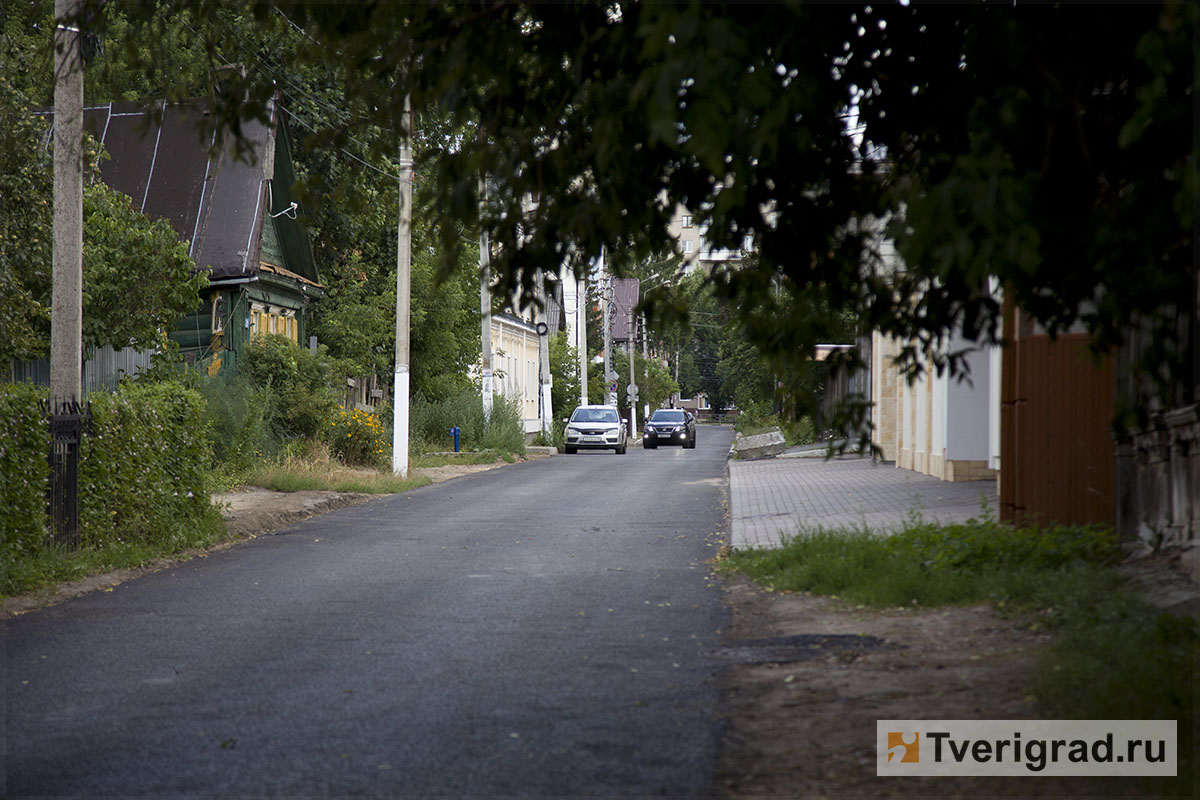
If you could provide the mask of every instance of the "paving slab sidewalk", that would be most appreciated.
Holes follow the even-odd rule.
[[[803,528],[857,528],[865,526],[882,532],[900,529],[915,512],[924,519],[956,523],[981,514],[983,501],[994,511],[998,508],[995,481],[947,482],[897,467],[891,462],[877,462],[854,455],[832,459],[792,457],[785,455],[774,458],[728,462],[731,520],[731,546],[735,549],[780,547],[784,536],[794,535]]]

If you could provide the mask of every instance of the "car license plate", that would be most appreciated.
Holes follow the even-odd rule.
[[[671,434],[667,432],[660,432],[657,434],[659,438],[668,438],[672,435]]]
[[[583,436],[581,441],[590,442],[603,442],[604,438],[601,436]]]

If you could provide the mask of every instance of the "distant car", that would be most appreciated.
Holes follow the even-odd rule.
[[[574,454],[580,449],[613,449],[616,454],[625,454],[627,447],[627,428],[616,407],[605,405],[586,405],[577,407],[567,421],[564,450],[566,454]]]
[[[644,427],[643,440],[643,449],[653,449],[661,445],[677,445],[691,449],[696,446],[696,431],[695,418],[690,412],[679,409],[657,409],[651,416]]]

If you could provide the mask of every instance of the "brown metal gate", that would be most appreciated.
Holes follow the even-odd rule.
[[[1030,324],[1015,311],[1006,318],[1002,373],[1000,507],[1001,518],[1019,525],[1037,521],[1079,524],[1098,523],[1115,525],[1115,450],[1110,431],[1116,390],[1115,358],[1109,356],[1098,363],[1089,349],[1087,334],[1063,334],[1052,342],[1047,335],[1034,333]]]

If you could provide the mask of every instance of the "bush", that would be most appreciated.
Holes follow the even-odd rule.
[[[48,455],[48,423],[40,404],[46,393],[28,384],[10,384],[0,387],[0,429],[5,433],[0,439],[0,563],[9,564],[19,553],[28,553],[41,547],[45,542],[47,532],[46,505],[46,482],[49,476]]]
[[[211,532],[213,509],[206,485],[206,471],[212,458],[204,417],[204,401],[200,394],[179,384],[161,383],[145,385],[134,382],[122,385],[116,394],[94,393],[89,398],[92,411],[92,434],[83,438],[80,463],[80,532],[85,546],[103,546],[109,542],[137,541],[175,549],[196,544]]]
[[[734,426],[736,431],[745,435],[751,435],[775,428],[781,425],[778,417],[767,403],[759,402],[751,402],[740,408],[739,414]]]
[[[315,355],[280,334],[253,338],[245,349],[239,368],[255,386],[268,390],[271,394],[269,423],[276,439],[281,442],[296,438],[319,438],[341,408],[335,389],[341,371],[322,347]]]
[[[243,374],[232,378],[222,377],[200,380],[197,387],[205,399],[204,421],[215,462],[230,472],[238,473],[256,466],[264,456],[271,457],[279,452],[281,444],[275,434],[271,421],[275,413],[276,400],[269,388],[257,386]]]
[[[326,439],[332,451],[344,464],[381,467],[390,462],[390,443],[388,433],[379,416],[359,410],[347,411],[340,409],[333,416],[326,431]]]

